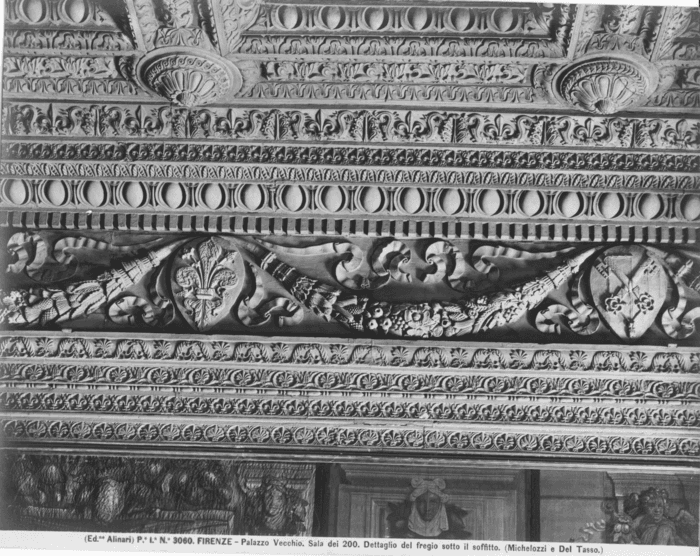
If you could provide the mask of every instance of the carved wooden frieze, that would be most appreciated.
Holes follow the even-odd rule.
[[[229,459],[187,459],[42,455],[7,452],[3,455],[1,477],[4,503],[0,528],[19,530],[90,531],[226,535],[250,534],[284,536],[310,536],[314,502],[315,466],[233,461]]]
[[[0,316],[4,328],[0,341],[0,418],[5,442],[16,445],[170,448],[213,447],[227,451],[382,453],[569,457],[686,463],[698,456],[698,343],[700,180],[697,41],[700,10],[684,8],[539,4],[297,3],[274,0],[7,0],[0,160],[0,224],[7,249]],[[281,489],[289,509],[276,524],[257,522],[270,480],[259,474],[238,482],[255,510],[213,495],[208,480],[228,480],[247,466],[229,463],[196,484],[201,492],[188,493],[187,521],[206,528],[204,513],[226,531],[262,532],[310,533],[301,485]],[[129,482],[105,473],[82,487],[91,493],[79,508],[57,500],[49,487],[22,491],[18,515],[79,520],[94,527],[132,512],[174,512],[179,503],[146,497],[150,506],[132,506]],[[20,468],[30,486],[46,475],[72,477],[68,459],[36,459]],[[188,462],[170,462],[160,471],[189,474]],[[130,459],[132,472],[154,462]]]
[[[102,326],[113,329],[127,326],[188,327],[196,331],[239,333],[252,329],[271,334],[280,329],[310,333],[422,338],[470,336],[506,339],[522,337],[551,342],[563,334],[565,338],[587,337],[599,341],[632,341],[642,338],[649,343],[665,343],[671,339],[692,344],[699,312],[697,255],[694,251],[635,245],[544,248],[533,245],[502,245],[479,242],[409,241],[394,239],[343,241],[306,240],[303,244],[238,236],[156,237],[128,238],[116,242],[95,237],[19,232],[10,237],[8,271],[13,278],[2,300],[2,321],[18,326],[69,325],[87,329]]]

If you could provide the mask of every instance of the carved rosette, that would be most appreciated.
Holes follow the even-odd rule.
[[[628,60],[606,58],[589,60],[572,65],[561,73],[558,86],[558,93],[567,103],[579,109],[595,114],[608,115],[626,110],[638,104],[653,91],[652,74],[641,65]]]
[[[183,49],[175,48],[162,48],[149,53],[139,64],[137,75],[145,87],[176,105],[187,107],[199,106],[211,103],[239,90],[242,85],[242,78],[239,70],[225,59],[211,53],[194,48]]]

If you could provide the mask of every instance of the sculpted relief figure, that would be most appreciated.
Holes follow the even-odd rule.
[[[298,492],[283,479],[265,474],[259,487],[250,489],[243,480],[238,480],[239,492],[244,500],[244,510],[241,530],[242,534],[261,535],[292,536],[303,535],[306,531],[305,522],[307,501],[302,498]]]
[[[684,509],[679,510],[675,517],[670,517],[668,494],[666,490],[651,487],[639,493],[631,493],[625,500],[623,513],[613,513],[613,542],[619,544],[663,545],[668,546],[698,546],[697,518]]]
[[[448,504],[449,496],[444,491],[446,484],[443,479],[414,478],[411,482],[413,489],[406,500],[398,504],[389,504],[390,512],[387,518],[391,537],[407,538],[471,539],[471,533],[465,530],[464,519],[468,512],[452,504]]]

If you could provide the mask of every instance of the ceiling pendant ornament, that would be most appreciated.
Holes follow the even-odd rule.
[[[163,48],[152,51],[140,61],[136,71],[138,78],[145,87],[177,106],[190,107],[206,105],[239,91],[242,85],[242,78],[239,70],[225,59],[215,54],[198,49]]]
[[[608,115],[630,109],[646,98],[654,89],[654,76],[642,65],[626,59],[610,58],[597,58],[576,63],[563,71],[558,81],[558,93],[566,102],[574,107],[593,114]]]

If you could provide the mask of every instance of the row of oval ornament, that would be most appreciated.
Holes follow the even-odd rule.
[[[16,4],[15,11],[17,20],[31,24],[37,24],[52,21],[52,7],[57,11],[55,13],[62,22],[69,24],[82,24],[90,18],[93,9],[87,0],[61,0],[56,7],[54,2],[47,0],[21,0]]]
[[[477,213],[489,217],[506,214],[534,217],[543,213],[564,218],[595,217],[606,219],[627,218],[648,220],[677,217],[692,221],[700,219],[700,194],[684,194],[677,200],[676,215],[670,214],[670,200],[656,193],[581,192],[573,191],[543,192],[528,190],[515,190],[442,188],[434,191],[406,186],[390,190],[371,185],[361,186],[352,191],[334,185],[320,186],[311,191],[299,185],[285,185],[272,189],[260,184],[224,185],[216,183],[204,183],[188,186],[178,183],[159,183],[148,185],[140,182],[108,183],[93,181],[78,183],[74,186],[58,180],[30,184],[22,180],[7,180],[2,188],[3,202],[15,206],[34,204],[57,207],[74,205],[87,208],[114,207],[142,208],[146,206],[179,209],[184,207],[217,210],[223,207],[253,211],[278,210],[334,213],[347,212],[379,213],[396,212],[403,214],[433,213],[450,216],[460,213]]]
[[[288,31],[318,29],[325,31],[337,31],[342,29],[355,28],[370,32],[384,31],[389,29],[418,32],[444,29],[450,32],[461,33],[475,28],[503,33],[514,33],[521,27],[524,11],[510,8],[499,8],[487,11],[464,7],[458,7],[450,9],[428,8],[418,6],[410,7],[370,6],[360,10],[343,6],[327,6],[316,9],[287,4],[279,6],[272,13],[271,19],[274,26]]]

